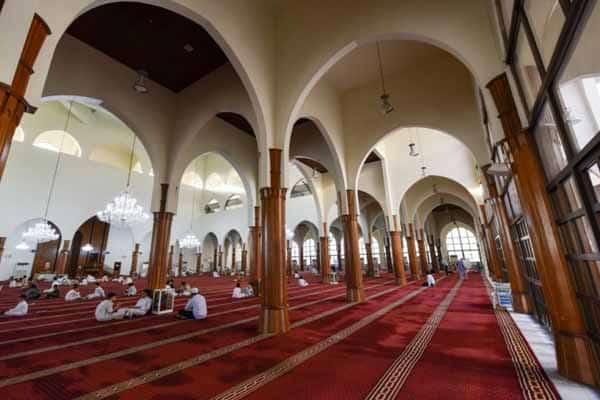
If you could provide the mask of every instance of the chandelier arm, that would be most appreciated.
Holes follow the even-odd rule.
[[[53,196],[56,179],[62,153],[62,149],[69,124],[71,116],[73,102],[71,99],[69,106],[67,117],[60,144],[58,149],[58,153],[56,161],[55,166],[51,180],[50,188],[45,208],[43,220],[47,221],[48,212],[52,196]]]

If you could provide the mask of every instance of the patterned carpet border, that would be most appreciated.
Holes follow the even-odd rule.
[[[382,376],[365,398],[365,400],[388,400],[395,399],[409,376],[429,345],[440,323],[459,290],[464,280],[458,280],[419,331],[411,341]]]
[[[529,400],[556,400],[560,399],[556,389],[537,359],[532,350],[513,319],[510,315],[504,308],[498,306],[494,308],[495,315],[506,344],[518,377],[519,384],[521,388],[524,399]],[[492,303],[494,305],[493,292],[490,283],[487,279],[483,279]]]
[[[243,398],[268,383],[282,376],[306,361],[322,352],[378,319],[397,307],[413,298],[428,288],[421,287],[382,308],[331,336],[290,357],[271,368],[249,379],[214,397],[210,400],[235,400]]]
[[[201,354],[186,360],[158,369],[128,380],[123,381],[107,387],[87,394],[77,398],[74,400],[89,400],[106,398],[140,385],[146,384],[164,377],[201,364],[208,361],[274,336],[273,334],[261,334],[233,344],[215,350],[210,352]],[[348,303],[343,305],[302,320],[291,325],[292,329],[309,323],[352,307],[356,306],[356,303]],[[399,287],[394,287],[368,297],[366,300],[371,300],[379,297],[399,289]],[[326,298],[312,302],[290,307],[290,310],[302,308],[325,301],[331,298]],[[339,297],[339,295],[330,297],[333,298]],[[255,321],[258,317],[252,317]]]

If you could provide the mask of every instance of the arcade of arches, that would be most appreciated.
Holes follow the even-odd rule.
[[[600,4],[595,0],[413,0],[373,2],[368,0],[206,1],[161,0],[0,0],[0,312],[10,309],[32,282],[46,290],[55,276],[65,280],[56,299],[29,299],[25,316],[0,316],[0,395],[6,399],[179,398],[418,399],[513,399],[600,398],[600,159]],[[104,290],[116,292],[119,307],[132,307],[135,301],[122,295],[127,277],[139,291],[150,289],[155,297],[149,315],[98,323],[93,314],[101,299],[64,302],[72,283],[105,279]],[[171,278],[177,288],[187,282],[207,300],[208,317],[193,321],[178,320],[158,298]],[[193,303],[194,291],[184,287],[172,300],[175,311]],[[246,297],[230,297],[238,282]],[[80,287],[84,296],[94,291],[89,283]]]

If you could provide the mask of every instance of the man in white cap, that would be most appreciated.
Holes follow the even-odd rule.
[[[202,319],[206,318],[207,314],[207,307],[205,298],[199,294],[198,288],[192,288],[191,293],[192,297],[188,301],[184,309],[179,311],[177,318],[180,319]]]

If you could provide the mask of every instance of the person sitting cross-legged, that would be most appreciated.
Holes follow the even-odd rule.
[[[141,294],[141,296],[134,307],[128,308],[122,310],[125,317],[132,318],[135,316],[143,316],[147,314],[150,310],[152,306],[152,291],[149,289],[144,289]]]
[[[299,287],[305,287],[309,285],[307,281],[304,279],[302,275],[299,275],[299,277],[297,281]]]
[[[192,297],[188,301],[184,309],[179,311],[177,318],[180,319],[202,319],[206,318],[207,314],[207,307],[205,297],[201,295],[200,296],[198,288],[192,288],[191,291]]]
[[[65,296],[65,301],[73,301],[82,299],[79,289],[79,284],[75,283],[72,288],[73,289],[69,290]]]
[[[28,306],[27,297],[25,294],[21,294],[19,303],[14,307],[8,310],[3,313],[4,316],[23,316],[27,314],[28,310]]]
[[[237,281],[236,286],[233,290],[232,294],[232,298],[241,298],[245,297],[244,293],[242,293],[242,291],[239,281],[238,283]]]
[[[100,322],[104,322],[119,319],[123,319],[124,315],[123,311],[116,308],[118,308],[114,303],[115,298],[116,294],[112,292],[109,292],[106,299],[100,302],[97,306],[95,310],[95,316],[96,320]]]
[[[137,290],[133,282],[129,282],[127,286],[127,289],[124,294],[127,296],[134,296],[137,294]]]
[[[105,297],[105,293],[102,287],[101,288],[101,283],[100,281],[96,281],[95,284],[96,286],[93,293],[87,295],[87,299],[103,298]]]

